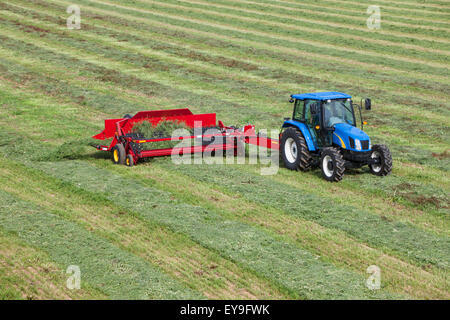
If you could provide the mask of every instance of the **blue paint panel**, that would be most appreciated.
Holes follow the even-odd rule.
[[[370,149],[366,150],[359,150],[350,147],[349,136],[356,140],[357,139],[361,141],[367,140],[370,145],[370,139],[368,135],[364,132],[358,128],[348,124],[344,123],[338,123],[334,125],[335,130],[333,134],[333,143],[338,144],[336,145],[342,146],[340,140],[337,136],[339,136],[344,142],[347,150],[356,151],[358,152],[371,150]]]
[[[301,122],[293,120],[288,120],[284,122],[282,127],[284,128],[289,127],[297,127],[302,133],[304,137],[308,147],[309,151],[314,151],[318,150],[316,149],[314,141],[307,125]]]
[[[344,99],[351,98],[351,96],[344,93],[336,92],[320,92],[316,93],[311,93],[297,94],[291,95],[292,98],[302,100],[308,99],[317,100],[324,101],[322,100],[335,99]]]

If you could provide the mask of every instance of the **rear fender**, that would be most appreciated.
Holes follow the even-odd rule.
[[[282,129],[283,128],[294,127],[299,129],[302,133],[308,147],[309,151],[316,151],[317,149],[315,146],[314,141],[307,125],[301,122],[293,120],[288,120],[283,123]]]

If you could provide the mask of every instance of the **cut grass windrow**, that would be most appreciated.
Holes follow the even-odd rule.
[[[136,55],[130,53],[126,56],[134,58],[132,60],[140,67],[148,67],[153,64],[155,66],[151,68],[154,70],[159,68],[163,71],[167,69],[166,64],[161,61],[156,62],[152,63],[152,60],[145,59],[145,57],[141,55]],[[56,58],[58,55],[54,53],[46,51],[45,59],[57,63],[61,66],[61,57],[63,62],[68,57],[64,56]],[[3,45],[7,46],[7,48],[12,49],[17,48],[17,50],[23,50],[22,46],[16,41],[11,41],[13,40],[5,37]],[[269,88],[265,87],[260,90],[256,87],[247,87],[247,90],[258,91],[262,92],[258,95],[267,99],[271,96],[275,96],[275,92],[268,97],[267,94]],[[107,47],[100,49],[100,47],[96,47],[100,50],[106,54],[110,52],[111,56],[119,56],[124,54],[120,51],[117,51],[111,47]],[[39,57],[44,55],[43,50],[36,47],[34,49],[35,53],[31,51],[32,45],[27,45],[28,49],[25,53],[34,57],[36,53],[40,53],[38,56]],[[436,132],[440,132],[444,131],[446,127],[438,128],[440,127],[435,124],[430,125],[430,130],[434,130]],[[276,100],[270,101],[268,104],[273,107],[274,105],[279,104],[281,97]],[[404,124],[406,119],[398,119],[395,117],[391,119],[394,122]],[[211,70],[210,76],[208,77],[211,81],[210,77],[217,73],[217,71]],[[222,77],[217,80],[223,85],[226,83],[223,83],[225,81]],[[378,124],[383,123],[382,118],[378,118],[380,119],[376,119]],[[284,103],[277,108],[281,110],[285,108]],[[195,73],[195,71],[191,70],[186,70],[186,73]],[[279,87],[274,83],[274,88],[269,90],[275,90],[275,87]],[[290,85],[289,83],[289,88],[294,88],[294,84]],[[228,80],[230,87],[234,84]],[[173,58],[169,63],[174,63]],[[289,91],[286,90],[285,95],[287,95]],[[198,67],[198,63],[193,68]],[[203,73],[203,78],[207,77]],[[185,66],[180,65],[181,69]],[[263,102],[267,104],[267,100]],[[276,94],[278,98],[279,93]],[[156,58],[159,58],[157,54]],[[429,136],[430,131],[427,135]],[[248,84],[245,86],[249,86]],[[85,47],[85,45],[82,46]],[[423,130],[423,128],[420,129]]]
[[[325,59],[332,57],[343,59],[353,58],[357,61],[367,63],[375,63],[386,66],[397,67],[403,70],[411,69],[424,74],[443,75],[447,73],[445,67],[439,66],[426,66],[419,63],[408,61],[403,61],[389,57],[370,55],[365,51],[346,50],[339,47],[331,47],[326,44],[320,46],[307,40],[294,37],[290,37],[282,36],[272,32],[253,30],[250,25],[244,29],[243,23],[235,24],[231,24],[229,20],[223,23],[216,22],[221,18],[211,20],[201,15],[197,16],[189,12],[190,16],[186,12],[186,16],[180,14],[178,9],[153,10],[135,9],[131,7],[103,2],[97,2],[93,3],[88,1],[89,4],[103,8],[112,7],[118,11],[138,17],[144,17],[148,18],[152,17],[156,20],[160,20],[182,26],[194,26],[200,30],[206,29],[211,33],[226,33],[238,39],[249,39],[263,43],[273,45],[278,45],[286,48],[297,49],[303,49],[307,52],[323,57]]]
[[[176,42],[175,48],[171,45],[172,51],[169,52],[174,54],[173,49],[183,48],[185,50],[178,50],[174,52],[178,55],[182,55],[186,56],[186,52],[191,51],[193,47],[202,47],[203,51],[214,52],[213,49],[217,47],[216,55],[222,57],[225,53],[229,53],[228,59],[235,59],[235,57],[242,57],[242,61],[250,58],[259,64],[264,64],[264,71],[257,67],[259,73],[264,72],[264,77],[272,77],[273,70],[269,70],[265,71],[268,63],[268,57],[273,55],[272,53],[265,51],[255,55],[259,52],[253,48],[249,51],[249,47],[240,47],[223,44],[215,38],[212,42],[209,38],[196,36],[192,33],[180,33],[180,31],[170,31],[171,26],[167,25],[165,29],[157,25],[150,27],[138,22],[107,15],[101,11],[104,16],[89,11],[84,12],[85,22],[93,20],[94,23],[85,25],[85,28],[96,33],[116,38],[120,41],[131,41],[135,39],[134,44],[149,46],[159,50],[164,49],[168,49],[166,41],[170,38],[171,43]],[[60,20],[48,15],[49,12],[56,16],[63,8],[58,5],[38,2],[40,6],[44,6],[47,10],[44,12],[33,7],[33,11],[29,11],[29,5],[27,2],[27,10],[23,5],[19,6],[3,5],[6,9],[25,16],[30,15],[34,17],[38,16],[41,21],[48,21],[52,23],[60,24]],[[283,67],[283,76],[288,73],[295,71],[303,75],[308,75],[310,81],[314,81],[314,78],[321,75],[317,72],[320,65],[316,62],[308,62],[307,57],[302,56],[302,69],[298,71],[298,57],[291,61],[296,63],[291,65],[286,65],[286,61],[281,61],[278,56],[277,62],[272,65],[274,69]],[[423,78],[416,78],[413,83],[411,79],[400,76],[398,70],[395,73],[395,83],[390,83],[395,86],[398,82],[402,89],[406,85],[419,89],[421,84],[424,88],[436,90],[441,93],[447,91],[445,88],[440,89],[438,83],[429,84],[425,85]],[[332,72],[331,68],[338,68],[328,62],[326,65],[326,73],[330,75],[335,81],[352,70],[352,74],[360,72],[352,66],[348,65],[344,68],[339,68],[337,72]],[[384,75],[381,79],[379,73],[372,70],[364,75],[364,79],[377,77],[383,81],[376,81],[377,86],[381,87],[385,86],[386,80],[390,80]],[[144,39],[148,39],[150,35],[153,41],[156,40],[165,44],[155,43],[149,43]],[[306,62],[314,64],[314,69],[307,68]],[[200,57],[197,52],[189,57],[198,59]],[[236,65],[233,61],[233,67],[243,67],[246,65],[240,64]],[[355,79],[350,80],[344,78],[343,83],[353,82]],[[215,58],[215,63],[224,63],[219,59]],[[126,31],[126,34],[116,33],[120,31]],[[240,50],[229,50],[233,47]],[[256,68],[250,66],[250,71]],[[140,39],[135,36],[130,35],[139,35]],[[139,31],[145,28],[145,32]],[[286,54],[282,58],[286,60]],[[243,69],[249,72],[249,69],[245,68]],[[134,25],[134,29],[129,27]],[[265,57],[262,61],[260,57]],[[274,74],[279,74],[276,70]],[[302,73],[303,70],[308,73]],[[415,76],[410,73],[409,76]],[[310,76],[314,73],[314,77]],[[399,89],[396,93],[400,93]]]
[[[449,15],[450,13],[446,12],[447,7],[435,4],[431,4],[415,3],[399,1],[389,1],[383,0],[378,3],[383,4],[382,8],[386,8],[386,11],[404,12],[406,14],[416,15],[420,14],[426,16],[442,16]],[[341,0],[331,0],[327,1],[321,0],[319,1],[315,1],[315,3],[322,4],[322,3],[329,4],[339,5],[339,6],[355,8],[355,7],[360,8],[365,11],[367,7],[371,4],[370,1],[365,0],[356,2],[357,1]],[[264,2],[272,2],[288,4],[294,2],[287,0],[261,0]],[[308,4],[312,0],[307,0]]]
[[[86,28],[91,31],[95,31],[95,33],[106,34],[107,34],[109,38],[113,37],[114,38],[120,38],[121,40],[119,41],[124,41],[125,38],[127,43],[131,42],[129,41],[133,39],[133,37],[130,38],[126,36],[129,36],[132,32],[133,34],[132,29],[126,34],[117,33],[113,33],[112,29],[109,33],[97,27],[97,23],[95,27],[85,24],[85,28]],[[31,26],[36,29],[34,30],[31,29],[28,31],[33,32],[33,30],[36,34],[36,30],[39,28],[41,32],[46,32],[47,34],[40,33],[40,37],[47,36],[53,31],[54,31],[54,27],[57,27],[59,29],[64,30],[57,26],[53,26],[49,29],[45,26],[44,25],[40,25],[35,27]],[[138,46],[134,47],[130,47],[137,51],[141,50],[142,52],[142,46],[145,42],[146,41],[138,40],[137,42]],[[8,10],[12,10],[13,7],[16,11],[17,9],[20,14],[26,14],[27,11],[23,11],[23,9],[18,9],[17,7],[13,6],[9,6]],[[40,15],[40,20],[51,20],[52,24],[56,22],[51,18],[46,15]],[[436,91],[435,91],[435,94],[433,95],[433,99],[439,99],[440,94],[439,96]],[[384,86],[383,82],[376,82],[377,88],[380,86]],[[127,46],[121,45],[121,49],[124,50],[129,50]],[[77,38],[80,36],[75,36],[74,32],[69,36]],[[67,37],[69,34],[67,32],[63,32],[64,36]],[[156,47],[160,47],[161,45],[157,44],[159,45],[154,44],[153,46]],[[22,23],[27,20],[25,20],[21,19],[19,23]],[[116,41],[112,43],[115,45],[118,45],[117,41]],[[400,88],[404,91],[406,88],[403,86]],[[181,54],[182,51],[178,50],[177,54]],[[47,28],[46,30],[41,29],[41,27]],[[101,41],[106,38],[99,39],[95,38]],[[416,87],[415,89],[416,94],[418,93]],[[398,81],[398,79],[396,74],[396,81]],[[341,83],[346,83],[349,81],[345,81]],[[433,90],[435,90],[439,89],[437,88],[433,88]],[[89,16],[88,12],[85,14]],[[33,14],[34,17],[37,14]],[[23,27],[27,27],[24,24]],[[133,52],[135,51],[131,50],[129,51]],[[340,74],[336,74],[337,77]],[[442,92],[442,90],[439,91]],[[37,11],[32,11],[35,12]],[[97,17],[99,16],[94,16]],[[137,41],[132,41],[135,42]],[[192,55],[191,58],[193,57]]]
[[[381,50],[380,43],[393,54],[392,58],[407,60],[405,56],[409,56],[412,61],[414,57],[420,57],[424,59],[420,61],[425,64],[434,60],[443,62],[449,52],[436,49],[424,48],[406,44],[404,47],[400,44],[388,41],[382,41],[374,39],[367,32],[360,32],[361,36],[352,35],[356,31],[347,32],[336,27],[310,28],[313,20],[305,19],[290,15],[285,15],[263,14],[259,11],[250,11],[243,8],[238,8],[231,6],[224,6],[209,2],[171,0],[167,1],[163,4],[159,1],[145,1],[146,4],[166,7],[192,11],[209,16],[215,16],[219,14],[225,22],[236,21],[239,25],[245,22],[251,23],[258,26],[256,30],[261,30],[270,31],[277,27],[277,34],[283,35],[300,37],[313,43],[320,46],[334,44],[343,49],[347,49],[351,48],[356,51],[364,47],[364,53],[371,54],[382,54],[386,52]],[[443,31],[448,32],[450,30],[444,29]],[[146,5],[141,7],[148,8]],[[365,42],[361,44],[361,40]]]
[[[135,17],[137,18],[133,18],[133,20],[138,20],[145,21],[146,23],[150,22],[146,19],[139,18]],[[218,34],[213,35],[216,37],[223,38],[222,33],[224,32],[221,32]],[[304,51],[303,50],[302,55],[309,55],[309,53],[308,51]],[[112,11],[108,11],[115,16],[117,16],[121,17],[122,16],[118,15]],[[379,64],[378,66],[373,65],[372,69],[374,69],[379,68]],[[261,44],[262,43],[258,43],[255,45],[259,47]],[[237,39],[232,37],[233,41],[236,41]],[[94,10],[101,12],[105,10]],[[173,28],[173,26],[171,25],[167,25],[171,28]],[[341,59],[338,59],[338,61],[343,61],[342,57]],[[252,41],[246,41],[246,43],[250,43]],[[295,49],[291,49],[290,51],[295,51]],[[271,48],[274,48],[276,46],[271,46]],[[351,62],[351,63],[355,64],[355,61]],[[284,49],[280,48],[281,51],[284,51],[282,50]],[[387,67],[383,67],[384,70]],[[209,33],[212,31],[210,30],[208,33]],[[88,8],[91,9],[91,7]],[[198,31],[199,30],[195,31],[198,32]]]
[[[315,0],[311,1],[294,2],[260,1],[256,2],[252,1],[245,1],[233,2],[226,0],[227,4],[231,3],[235,6],[242,4],[248,7],[254,8],[261,12],[278,12],[285,13],[287,7],[294,12],[302,12],[314,14],[326,17],[330,16],[339,17],[347,17],[362,21],[367,21],[367,14],[366,12],[368,5],[364,8],[361,8],[354,5],[349,5],[347,3],[340,3],[337,8],[336,3],[324,2],[319,3]],[[419,22],[421,26],[436,26],[444,28],[450,27],[450,23],[444,19],[433,16],[429,19],[426,14],[418,17],[416,13],[410,14],[402,10],[400,14],[387,10],[383,10],[383,21],[393,25],[414,25]]]
[[[363,4],[361,1],[357,2],[345,0],[346,1],[320,1],[312,0],[302,1],[301,3],[289,1],[283,1],[259,0],[258,2],[246,0],[241,3],[261,6],[260,10],[284,10],[288,9],[294,12],[310,12],[316,15],[323,13],[323,15],[333,15],[337,17],[341,16],[350,18],[354,17],[357,21],[359,16],[366,19],[368,18],[367,9],[372,3]],[[402,22],[413,25],[418,22],[432,26],[437,24],[443,27],[450,26],[444,15],[439,11],[429,12],[422,9],[414,8],[412,12],[404,8],[395,8],[384,5],[381,5],[383,17],[386,16],[387,23],[394,25],[398,22]],[[421,10],[418,14],[415,10]],[[436,19],[436,24],[433,23]],[[360,21],[363,22],[362,18]],[[348,15],[350,13],[353,15]]]
[[[163,271],[187,286],[211,299],[271,299],[294,298],[297,296],[285,295],[269,282],[241,268],[210,250],[198,245],[187,237],[179,233],[174,233],[167,229],[139,219],[137,214],[116,206],[99,195],[84,192],[57,179],[45,175],[41,172],[3,159],[0,163],[1,179],[2,184],[0,188],[24,200],[32,202],[69,221],[79,224],[92,233],[106,239],[115,245],[160,267]],[[26,181],[20,178],[24,173],[27,177]]]
[[[168,60],[167,63],[178,64],[182,69],[186,69],[186,58],[181,60],[177,57],[171,58],[166,54],[166,56],[156,51],[152,51],[146,50],[144,51],[140,49],[142,42],[140,42],[139,47],[135,47],[141,54],[138,56],[135,55],[134,51],[129,51],[133,53],[131,53],[126,56],[135,56],[137,57],[131,59],[141,67],[150,68],[150,64],[155,66],[151,69],[158,68],[162,69],[161,60],[157,65],[150,63],[144,63],[149,60],[143,60],[143,55],[148,57],[150,55],[151,59]],[[199,74],[199,63],[194,62],[186,71],[191,75],[197,73],[204,78],[206,77],[210,78],[212,76],[216,77],[222,72],[218,71],[216,66],[211,66],[203,72]],[[117,57],[123,55],[122,50],[128,50],[128,46],[120,45],[121,51],[113,51],[116,49],[105,49],[106,54],[110,53],[111,58],[115,56]],[[378,90],[377,84],[373,84],[376,86],[378,95],[384,96],[383,98],[387,101],[395,100],[400,98],[399,102],[403,102],[405,97],[398,96],[397,94],[392,97],[383,93]],[[276,83],[272,84],[265,79],[258,77],[258,83],[264,81],[265,85],[269,85],[273,87],[273,90],[280,90],[280,84]],[[249,86],[248,81],[255,82],[255,77],[253,72],[241,80],[246,82],[245,86]],[[281,87],[285,87],[286,92],[290,92],[291,88],[298,87],[292,83],[293,84],[285,83]],[[225,83],[223,77],[220,77],[220,83],[223,87],[223,85],[227,84],[227,87],[232,87],[234,83]],[[341,91],[348,91],[351,89],[347,87],[348,86],[343,84],[336,87],[343,90]],[[299,79],[297,75],[292,75],[292,81],[298,81]],[[434,98],[437,93],[435,93],[430,97],[425,96],[423,97],[428,98],[427,101],[433,97],[433,100],[437,100]],[[272,77],[275,75],[269,73],[273,72],[278,73],[278,71],[274,71],[268,70],[268,74]],[[104,44],[110,46],[112,43],[113,45],[117,42],[108,42]],[[359,92],[362,94],[371,95],[371,92]],[[69,39],[62,38],[59,42],[63,41],[67,42]],[[401,124],[404,123],[405,118],[401,121],[394,121]],[[284,73],[284,77],[290,78],[289,74]],[[96,43],[98,46],[98,42],[103,40],[96,38]],[[319,86],[326,86],[325,82],[322,84],[316,84]],[[275,100],[270,102],[270,105],[276,104]],[[263,92],[267,93],[269,91],[265,87]],[[82,44],[82,48],[86,48],[86,44]],[[76,43],[74,44],[73,43],[69,45],[77,45],[79,46],[81,45]],[[258,90],[255,88],[251,87],[247,89]],[[267,94],[264,93],[259,95],[261,96],[265,95],[267,98]],[[194,57],[199,57],[199,55],[195,53]],[[419,102],[419,100],[415,99],[414,102],[415,103]],[[202,69],[206,68],[202,63]],[[436,128],[436,125],[434,125],[430,128]],[[167,70],[165,65],[163,71]],[[204,72],[208,72],[208,76],[204,73]],[[233,77],[232,80],[238,80]],[[272,94],[268,96],[275,96]],[[376,121],[379,122],[380,118]],[[259,69],[257,66],[255,69]],[[212,68],[214,70],[208,70]],[[45,34],[48,36],[50,34]],[[178,50],[177,54],[180,52]],[[415,91],[417,92],[417,88]],[[447,108],[444,109],[447,110]]]
[[[408,223],[386,221],[379,216],[347,205],[334,203],[331,207],[327,200],[313,194],[298,192],[288,185],[271,181],[259,175],[247,173],[232,166],[224,166],[210,165],[206,171],[200,166],[185,166],[179,165],[177,169],[199,180],[218,185],[240,195],[249,200],[277,208],[281,208],[287,213],[291,215],[314,221],[323,226],[343,230],[352,236],[374,246],[383,248],[396,252],[402,256],[411,258],[423,264],[431,263],[444,269],[449,267],[450,259],[448,255],[450,244],[448,237],[438,236],[432,233],[426,232]]]
[[[200,298],[200,295],[182,286],[172,279],[163,274],[156,268],[136,257],[116,247],[78,226],[40,208],[32,203],[20,200],[8,193],[0,190],[0,200],[3,204],[0,208],[0,227],[10,232],[16,233],[23,240],[32,245],[37,246],[48,253],[50,257],[62,267],[66,268],[71,265],[78,265],[82,275],[82,279],[91,285],[99,288],[111,298],[130,299],[185,299]]]
[[[246,224],[224,219],[218,215],[203,208],[189,205],[172,199],[170,193],[144,186],[134,180],[121,177],[106,170],[96,168],[86,162],[72,161],[70,162],[44,163],[29,163],[32,167],[37,168],[51,175],[91,192],[102,192],[107,199],[119,205],[137,212],[144,218],[168,226],[174,231],[188,234],[193,240],[254,271],[274,281],[305,298],[375,298],[386,297],[390,295],[383,291],[376,293],[371,292],[365,286],[365,279],[352,272],[337,268],[304,250],[298,248],[292,245],[275,240],[268,234]],[[119,182],[121,187],[117,188]]]
[[[156,187],[170,192],[179,199],[217,212],[228,219],[233,219],[254,225],[273,232],[284,241],[292,242],[316,254],[338,266],[349,268],[358,273],[364,274],[368,264],[377,264],[383,271],[383,281],[387,289],[400,293],[406,293],[413,297],[419,298],[442,297],[448,294],[446,289],[447,283],[446,272],[428,265],[425,271],[411,262],[407,263],[375,248],[370,247],[353,239],[341,231],[325,228],[311,221],[287,215],[281,210],[252,202],[231,193],[224,193],[221,188],[198,180],[186,175],[175,169],[159,164],[165,160],[152,161],[150,165],[141,165],[132,170],[118,166],[112,166],[109,162],[95,161],[95,165],[112,170],[124,176],[137,180],[146,185]],[[334,198],[329,202],[335,202]]]
[[[0,249],[0,300],[24,299],[28,300],[41,299],[103,299],[106,297],[100,291],[93,289],[86,283],[78,290],[71,290],[66,287],[67,279],[70,275],[51,261],[47,254],[40,250],[29,245],[14,234],[5,232],[0,228],[0,242],[2,245]]]
[[[384,29],[391,29],[387,31],[378,30],[381,34],[387,33],[401,37],[420,40],[425,38],[445,44],[449,44],[450,42],[445,36],[446,35],[445,30],[436,30],[412,28],[406,28],[397,26],[393,27],[388,26]],[[307,22],[316,24],[320,27],[333,27],[336,29],[341,28],[343,31],[352,32],[352,30],[358,30],[368,32],[368,29],[366,23],[357,22],[353,19],[338,18],[328,17],[327,22],[322,22],[322,17],[314,17],[313,13],[312,16],[317,19],[306,20],[302,20]],[[142,1],[135,2],[131,7],[126,4],[131,4],[128,0],[122,1],[106,0],[102,1],[98,0],[84,0],[89,2],[85,2],[87,5],[90,1],[93,5],[106,5],[124,9],[146,10],[147,8],[161,12],[163,9],[155,4],[154,0],[145,0],[148,4],[146,7],[142,6]],[[188,14],[184,14],[183,17],[188,17],[195,12],[191,9]],[[187,5],[186,2],[178,2],[180,5],[176,8],[181,9],[181,5]],[[194,8],[195,5],[187,4]],[[179,17],[178,15],[174,15],[171,17]],[[420,33],[425,33],[424,35],[420,35]],[[417,30],[414,34],[413,30]],[[338,22],[333,22],[334,19]],[[348,23],[341,23],[344,21]],[[396,30],[401,30],[400,32]]]
[[[237,43],[241,44],[245,47],[255,49],[263,49],[271,51],[272,56],[274,51],[279,55],[280,53],[287,54],[294,54],[303,58],[315,58],[317,62],[325,60],[323,56],[311,54],[307,49],[303,51],[292,48],[288,48],[275,45],[266,45],[260,42],[236,38],[223,35],[223,32],[216,33],[212,33],[212,30],[204,31],[190,27],[179,26],[172,23],[167,23],[163,20],[160,19],[156,21],[136,16],[131,16],[127,14],[119,14],[112,10],[105,10],[90,6],[85,6],[88,13],[89,12],[102,14],[108,16],[102,19],[109,19],[113,17],[116,19],[123,19],[130,23],[138,22],[145,25],[150,25],[156,28],[160,28],[163,27],[170,30],[182,31],[187,33],[189,38],[192,34],[205,36],[212,40],[211,37],[213,37],[214,42],[226,40],[225,41],[230,42],[234,45]],[[378,72],[387,70],[395,72],[398,74],[407,74],[411,77],[417,77],[417,81],[426,78],[439,79],[445,82],[449,82],[447,78],[425,74],[417,74],[405,73],[405,71],[388,67],[382,64],[374,64],[359,62],[342,58],[336,58],[329,56],[325,58],[328,60],[327,64],[336,62],[343,63],[350,67],[358,66],[360,68],[367,68],[368,71],[373,72],[377,70]]]
[[[436,126],[434,125],[429,128],[433,129],[438,131],[437,132],[441,131],[441,132],[443,131],[438,129],[440,128],[436,128]],[[405,119],[401,120],[401,121],[398,121],[394,119],[391,120],[398,123],[404,123],[404,121],[402,120],[406,120]],[[377,122],[380,122],[380,119],[377,119]],[[120,52],[115,53],[118,54],[120,54]],[[270,104],[273,105],[273,102]],[[140,64],[139,64],[140,66],[142,65]],[[136,60],[135,58],[134,60]],[[222,79],[221,81],[223,81]],[[423,130],[422,128],[421,130]]]

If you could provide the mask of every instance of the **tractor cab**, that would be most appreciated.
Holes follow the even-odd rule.
[[[357,127],[355,112],[353,103],[350,96],[346,94],[337,92],[321,92],[319,93],[312,93],[293,95],[291,97],[294,107],[292,121],[306,124],[314,144],[314,148],[318,150],[321,148],[335,145],[356,152],[366,150],[370,150],[370,140],[369,136]],[[366,100],[366,108],[369,108],[370,100]]]
[[[371,169],[375,168],[375,174],[383,175],[391,172],[388,164],[383,171],[378,164],[382,162],[382,155],[380,155],[379,146],[373,152],[370,137],[362,130],[365,123],[362,119],[361,106],[353,103],[350,95],[338,92],[321,92],[317,93],[292,94],[290,102],[294,104],[292,119],[288,118],[284,122],[280,139],[282,157],[287,168],[304,170],[318,163],[325,167],[325,179],[332,181],[339,181],[343,174],[344,168],[358,168],[367,163]],[[357,125],[354,106],[358,107],[361,123],[361,130]],[[364,99],[365,110],[371,110],[371,99]],[[320,162],[323,155],[330,152],[334,153],[326,157],[325,164]],[[337,163],[333,164],[332,158],[343,158]],[[387,147],[383,146],[383,151],[387,158],[391,155],[384,152]],[[341,167],[335,176],[336,166]]]

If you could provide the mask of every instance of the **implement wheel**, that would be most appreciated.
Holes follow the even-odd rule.
[[[126,156],[125,149],[123,145],[124,144],[117,144],[112,150],[113,158],[113,162],[116,164],[125,164],[125,160]]]
[[[391,173],[393,164],[391,155],[390,151],[386,145],[374,145],[372,148],[371,158],[379,159],[380,164],[373,164],[369,165],[372,174],[380,176],[385,176]]]
[[[130,167],[132,167],[134,164],[134,160],[132,155],[130,154],[128,154],[126,158],[126,165]]]
[[[301,132],[295,128],[288,128],[282,133],[280,149],[282,159],[284,163],[285,167],[291,170],[300,170],[305,171],[309,169],[312,163],[312,158],[310,154],[304,138]]]
[[[320,166],[321,168],[323,177],[328,181],[335,182],[342,180],[344,174],[345,168],[345,162],[342,155],[337,148],[330,147],[328,148],[324,148],[321,154]]]

